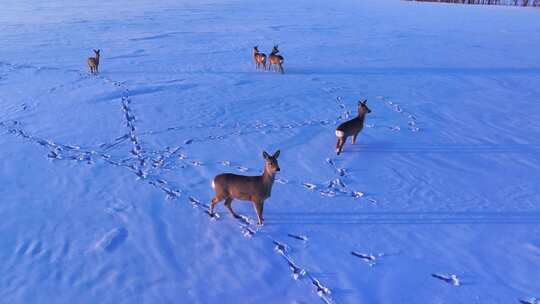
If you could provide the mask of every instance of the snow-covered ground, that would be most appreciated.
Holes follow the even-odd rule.
[[[0,303],[359,303],[515,303],[540,297],[540,116],[540,10],[509,7],[483,7],[374,0],[354,1],[146,1],[6,1],[0,11],[0,272]],[[281,148],[281,171],[265,208],[265,226],[257,228],[251,204],[236,201],[233,206],[250,221],[235,221],[220,204],[216,221],[203,212],[213,193],[209,181],[220,172],[259,174],[263,165],[262,150],[272,153]],[[371,111],[356,146],[346,145],[343,155],[335,157],[335,124],[354,114],[358,99],[367,98]],[[252,62],[251,49],[255,44],[266,54],[277,43],[285,60],[285,75],[256,70]],[[93,48],[101,48],[100,75],[88,75],[86,61]]]

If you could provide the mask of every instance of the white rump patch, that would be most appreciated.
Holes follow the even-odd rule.
[[[213,190],[214,188],[215,190],[215,184],[213,179],[211,185]]]
[[[337,137],[342,138],[343,138],[345,134],[344,133],[344,132],[340,130],[336,130],[335,134],[336,134]]]

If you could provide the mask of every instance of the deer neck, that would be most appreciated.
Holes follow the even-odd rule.
[[[96,54],[95,61],[96,59],[96,64],[99,64],[100,56],[99,54]]]
[[[357,115],[357,119],[361,122],[360,123],[363,125],[365,117],[366,112],[359,112],[358,117]]]
[[[266,167],[261,177],[264,185],[268,192],[269,193],[271,192],[272,186],[274,182],[275,178],[275,173],[271,173],[266,170]]]

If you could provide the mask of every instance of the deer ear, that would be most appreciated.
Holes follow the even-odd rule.
[[[367,104],[367,100],[366,98],[363,102],[364,105]]]
[[[278,150],[274,153],[273,158],[277,159],[278,158],[280,154],[280,150]]]
[[[269,159],[270,155],[265,151],[263,151],[263,157],[265,160]]]

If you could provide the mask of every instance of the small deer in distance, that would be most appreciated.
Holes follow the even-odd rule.
[[[262,175],[256,176],[248,176],[226,173],[215,176],[212,182],[212,188],[214,189],[215,195],[211,201],[209,210],[209,214],[213,215],[216,204],[225,199],[224,205],[235,218],[241,217],[232,209],[232,203],[233,199],[248,201],[252,202],[257,215],[259,225],[263,225],[263,210],[265,200],[270,197],[275,178],[276,172],[281,171],[277,160],[280,154],[279,150],[270,156],[267,152],[263,151],[263,157],[265,162],[265,166]]]
[[[266,60],[267,58],[265,54],[264,53],[260,53],[258,49],[258,46],[254,46],[256,47],[253,47],[253,58],[257,69],[261,67],[262,66],[265,71],[266,69]]]
[[[363,128],[365,116],[367,113],[371,113],[371,110],[367,106],[367,100],[358,102],[358,116],[350,120],[343,123],[338,126],[335,133],[337,137],[336,152],[338,156],[342,152],[343,146],[349,136],[352,136],[352,144],[355,144],[357,136]]]
[[[95,57],[89,57],[87,61],[88,65],[90,69],[90,73],[95,74],[93,73],[98,73],[98,69],[100,58],[100,50],[93,49],[94,53],[95,53]]]
[[[275,45],[272,50],[269,56],[269,64],[268,69],[270,70],[273,64],[275,66],[275,70],[277,67],[277,71],[283,74],[284,73],[283,64],[284,59],[281,55],[277,54],[279,53],[278,45]]]

